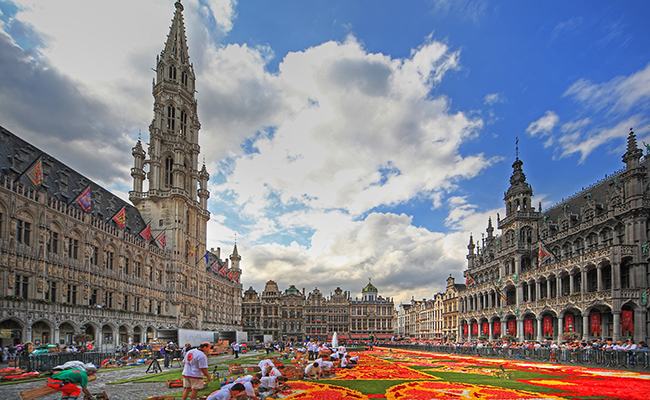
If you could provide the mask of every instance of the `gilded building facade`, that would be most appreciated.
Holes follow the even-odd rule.
[[[460,326],[458,334],[466,340],[478,337],[493,338],[509,335],[520,340],[562,340],[572,338],[594,339],[599,338],[617,340],[627,338],[647,342],[649,338],[648,322],[648,219],[650,215],[649,160],[637,146],[635,134],[630,131],[625,154],[621,157],[625,167],[546,210],[532,206],[533,191],[522,169],[523,162],[517,158],[514,163],[510,186],[504,196],[506,216],[496,219],[501,235],[495,235],[491,220],[488,224],[486,239],[476,245],[470,237],[467,273],[471,283],[460,296]]]
[[[155,337],[157,329],[183,328],[215,331],[241,329],[240,257],[235,246],[229,260],[221,257],[220,251],[206,251],[206,225],[210,215],[207,207],[209,174],[204,166],[199,170],[199,124],[195,95],[195,74],[189,57],[181,5],[178,1],[167,41],[157,60],[154,84],[154,118],[149,128],[150,142],[146,151],[139,139],[133,150],[133,191],[129,192],[130,204],[38,148],[0,127],[0,291],[0,333],[2,345],[28,341],[71,344],[77,334],[87,334],[103,349],[129,342],[144,342]]]
[[[371,284],[362,289],[362,299],[352,299],[350,293],[338,287],[326,298],[318,288],[306,294],[292,285],[282,293],[275,281],[267,281],[264,291],[260,295],[251,287],[246,291],[242,302],[243,326],[249,336],[263,334],[273,336],[274,340],[300,341],[312,338],[316,340],[331,340],[335,332],[340,340],[357,339],[385,339],[393,336],[393,318],[394,306],[392,300],[379,296],[376,288]]]

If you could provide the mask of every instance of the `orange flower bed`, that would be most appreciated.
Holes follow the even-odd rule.
[[[361,379],[366,380],[384,380],[407,379],[426,379],[430,380],[438,378],[402,366],[391,364],[384,365],[360,365],[356,366],[352,369],[340,369],[336,371],[336,376],[333,380],[357,380]]]
[[[409,351],[376,349],[372,352],[360,352],[360,364],[351,369],[335,370],[336,377],[328,380],[329,385],[316,381],[298,381],[289,383],[291,390],[280,397],[291,400],[372,400],[377,399],[400,400],[461,399],[484,400],[511,399],[538,399],[577,400],[603,398],[614,400],[650,400],[650,374],[633,371],[610,370],[599,368],[520,361]],[[378,392],[368,389],[371,393],[362,393],[356,390],[354,380],[373,381],[401,380],[407,383],[397,382],[386,390],[382,389]],[[500,370],[500,366],[511,372],[515,371],[515,380],[524,389],[518,390],[501,387],[515,381],[492,378],[492,373]],[[535,379],[517,379],[517,375],[524,376],[523,372],[536,372]],[[463,380],[461,373],[469,379],[471,374],[474,384],[458,382]],[[445,380],[441,377],[454,377],[453,382]],[[342,387],[335,384],[336,380],[348,387]]]

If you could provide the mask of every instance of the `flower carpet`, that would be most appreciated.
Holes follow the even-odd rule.
[[[365,400],[380,399],[397,400],[468,399],[477,400],[536,399],[581,400],[601,399],[636,400],[650,399],[650,374],[631,371],[623,371],[531,362],[452,355],[402,350],[376,348],[375,351],[360,352],[360,364],[349,370],[336,370],[335,375],[325,380],[295,381],[289,382],[290,389],[279,396],[288,400],[327,400],[350,399]],[[513,375],[514,379],[499,378],[501,368]]]

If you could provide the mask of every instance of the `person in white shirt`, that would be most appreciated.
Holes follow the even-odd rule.
[[[207,400],[230,400],[230,399],[245,393],[245,389],[243,383],[232,383],[234,384],[227,385],[216,391],[212,393],[208,396]]]
[[[247,375],[241,376],[235,380],[235,382],[246,383],[246,382],[250,382],[254,379],[261,379],[262,376],[261,373],[257,373],[254,375]]]
[[[340,367],[342,368],[351,369],[354,367],[351,364],[350,357],[351,356],[347,355],[341,359]]]
[[[184,390],[182,396],[182,400],[186,400],[189,394],[191,400],[196,400],[197,396],[198,390],[203,389],[203,381],[202,377],[205,376],[210,383],[211,377],[207,370],[208,365],[207,356],[210,352],[211,344],[208,342],[202,342],[197,349],[190,350],[186,355],[184,359],[184,368],[182,373]]]
[[[282,376],[282,372],[279,370],[282,370],[286,367],[283,365],[281,365],[277,367],[274,366],[268,374],[268,376],[273,376],[278,377]]]
[[[263,377],[259,386],[259,391],[262,392],[271,391],[273,396],[275,396],[277,392],[283,389],[288,378],[282,377]]]
[[[358,356],[353,356],[355,357],[350,357],[350,360],[352,364],[358,364],[360,357]]]
[[[262,375],[263,376],[267,376],[270,371],[274,366],[273,362],[269,359],[266,359],[259,362],[258,365],[261,371]],[[267,365],[268,366],[272,367],[267,369]]]
[[[315,362],[313,364],[309,364],[305,369],[305,373],[308,377],[312,377],[312,376],[317,379],[321,379],[322,375],[322,368],[321,368],[319,363]]]

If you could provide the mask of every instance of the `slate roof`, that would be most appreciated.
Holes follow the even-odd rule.
[[[49,198],[54,198],[66,204],[70,207],[75,207],[83,211],[82,207],[74,200],[89,186],[92,193],[92,206],[88,212],[106,222],[117,225],[111,218],[125,206],[126,224],[125,229],[136,236],[146,226],[138,209],[80,173],[72,169],[62,162],[4,128],[0,125],[0,178],[8,177],[28,187],[33,187],[39,192],[46,192]],[[43,182],[37,188],[25,173],[41,158],[43,169]]]

